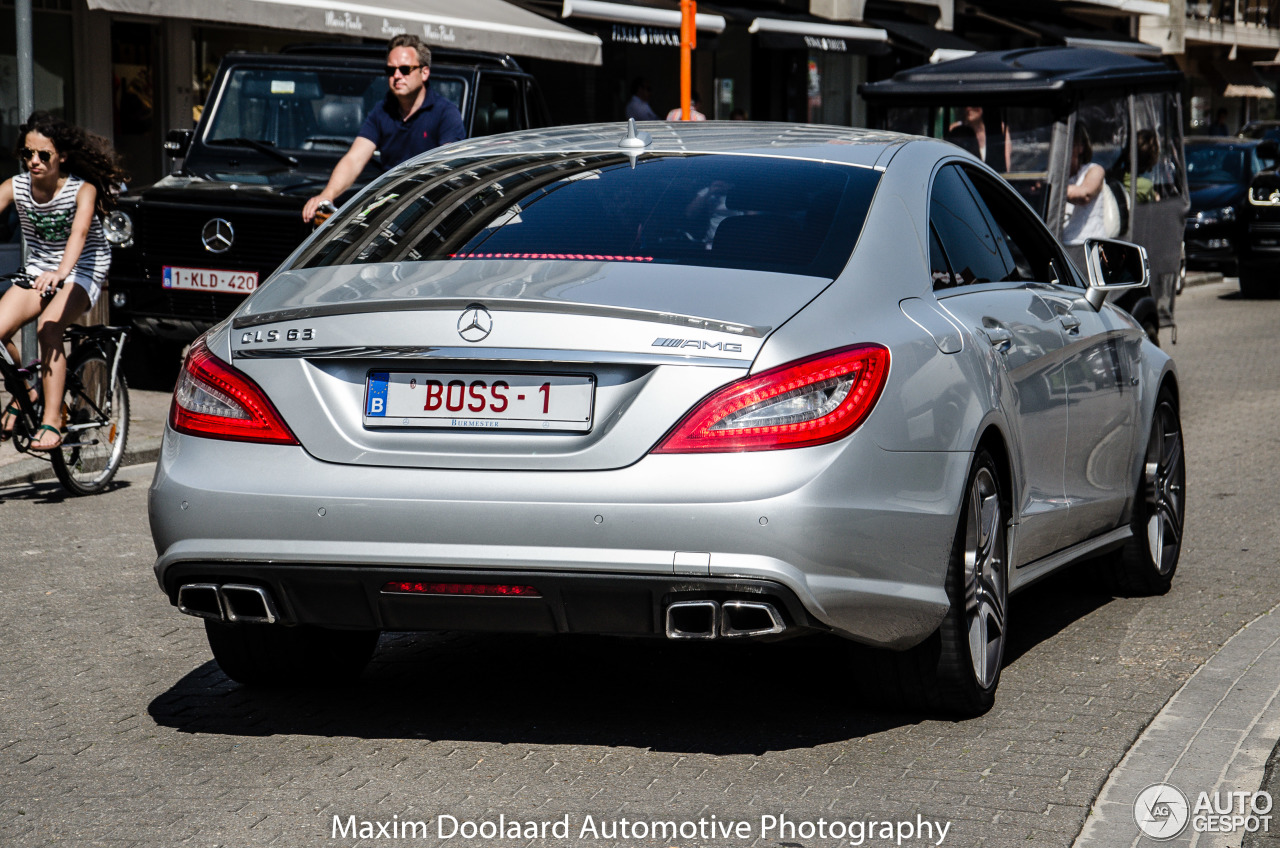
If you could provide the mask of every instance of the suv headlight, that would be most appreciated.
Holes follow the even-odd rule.
[[[115,247],[124,248],[132,246],[134,229],[132,220],[128,214],[120,210],[114,210],[107,215],[103,222],[104,235],[107,241]]]
[[[1236,220],[1236,210],[1232,207],[1228,206],[1212,210],[1203,210],[1195,214],[1195,220],[1201,224],[1211,224],[1225,222],[1230,222]]]

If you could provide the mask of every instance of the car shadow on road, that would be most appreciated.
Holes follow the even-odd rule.
[[[922,720],[924,716],[880,711],[865,702],[858,689],[875,684],[850,662],[845,643],[820,636],[774,644],[678,644],[646,639],[428,634],[384,634],[376,657],[358,680],[317,690],[254,690],[229,681],[213,661],[198,667],[149,704],[149,712],[158,724],[189,733],[246,735],[303,734],[387,738],[460,739],[506,743],[630,746],[666,751],[743,754],[802,748],[869,735]]]

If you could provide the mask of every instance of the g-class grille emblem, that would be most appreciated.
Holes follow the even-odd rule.
[[[222,218],[212,218],[203,226],[201,237],[202,243],[208,251],[217,254],[226,252],[233,244],[235,235],[234,230],[230,222]]]
[[[458,332],[463,339],[469,342],[478,342],[484,340],[491,333],[493,322],[491,314],[481,304],[471,304],[463,311],[457,323]]]

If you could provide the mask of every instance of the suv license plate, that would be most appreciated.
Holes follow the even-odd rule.
[[[550,430],[584,432],[591,430],[595,381],[593,376],[516,373],[371,372],[368,377],[364,411],[364,425],[378,427],[428,427],[432,428]]]
[[[258,285],[258,273],[212,269],[163,266],[163,287],[167,289],[202,291],[237,294],[249,294],[255,291]]]

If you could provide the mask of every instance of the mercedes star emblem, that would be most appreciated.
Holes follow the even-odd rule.
[[[203,227],[201,237],[202,242],[208,251],[219,254],[226,252],[232,246],[234,239],[234,230],[230,222],[222,218],[212,218]]]
[[[457,328],[461,337],[468,342],[478,342],[484,340],[491,333],[493,322],[492,316],[482,305],[472,304],[463,311],[458,321]]]

